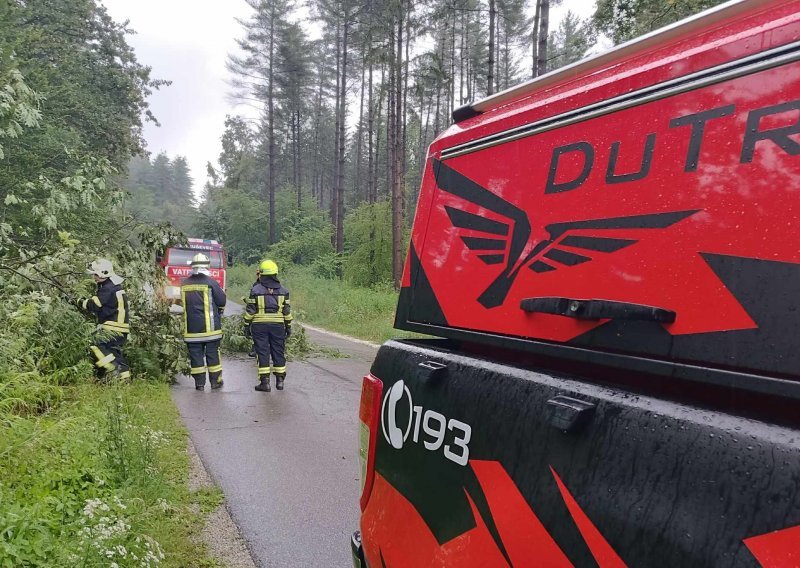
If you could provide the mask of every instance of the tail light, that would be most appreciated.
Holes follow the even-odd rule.
[[[361,486],[362,492],[360,502],[362,511],[366,508],[374,481],[374,471],[375,451],[380,419],[380,403],[383,387],[382,381],[371,375],[366,375],[363,380],[359,412],[360,425],[359,434],[359,455],[361,471]]]

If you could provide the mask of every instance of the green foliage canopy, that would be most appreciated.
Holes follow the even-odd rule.
[[[191,176],[186,158],[178,156],[171,160],[165,153],[160,153],[152,160],[145,157],[135,157],[128,163],[128,176],[123,180],[123,185],[128,194],[125,204],[125,210],[141,221],[153,223],[170,223],[177,229],[189,233],[196,216]]]
[[[267,219],[264,203],[252,194],[241,190],[226,188],[209,190],[206,199],[199,209],[192,234],[206,238],[217,239],[225,245],[227,251],[233,254],[236,259],[254,263],[268,246]]]
[[[615,44],[624,42],[722,3],[726,0],[598,0],[596,10],[593,18],[597,29],[611,38]]]

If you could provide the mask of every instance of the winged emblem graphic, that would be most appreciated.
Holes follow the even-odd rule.
[[[459,237],[469,249],[478,253],[478,258],[487,265],[503,265],[502,271],[477,300],[485,307],[493,308],[503,304],[515,279],[524,267],[536,273],[544,273],[589,262],[599,255],[612,253],[635,244],[638,240],[603,236],[603,231],[615,229],[661,229],[669,227],[699,211],[691,210],[609,218],[594,219],[556,223],[545,226],[548,237],[531,247],[531,223],[526,212],[439,161],[435,159],[433,165],[436,182],[439,188],[466,201],[503,217],[507,222],[498,221],[445,205],[446,213],[454,227],[487,235]]]

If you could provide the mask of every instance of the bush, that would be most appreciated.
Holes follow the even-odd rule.
[[[292,326],[292,334],[285,343],[285,357],[290,361],[317,355],[322,355],[332,357],[337,357],[341,356],[337,350],[324,348],[312,343],[308,338],[303,327],[295,322]],[[223,350],[229,353],[248,353],[253,345],[252,340],[243,335],[244,323],[241,315],[227,317],[223,319],[223,338],[221,346]]]
[[[333,253],[332,238],[332,227],[325,217],[324,213],[318,210],[312,203],[307,200],[302,208],[297,208],[293,200],[294,196],[289,192],[283,192],[279,195],[277,206],[279,210],[278,217],[280,221],[278,225],[279,240],[269,248],[265,256],[272,258],[281,266],[292,264],[297,265],[309,265],[324,257]]]
[[[333,281],[338,279],[342,272],[345,260],[343,255],[335,253],[331,253],[317,259],[311,266],[311,273],[320,279]],[[334,282],[330,283],[331,287],[337,284]]]
[[[252,341],[248,338],[244,336],[244,323],[241,315],[225,316],[222,323],[223,331],[223,338],[221,344],[221,349],[229,353],[248,353],[252,346]]]
[[[302,321],[319,325],[330,330],[373,341],[381,342],[393,337],[406,337],[414,335],[392,329],[398,296],[392,285],[388,283],[377,284],[370,287],[355,286],[346,281],[332,279],[320,278],[311,267],[290,266],[284,275],[282,281],[291,292],[293,314]]]
[[[352,284],[363,287],[392,282],[392,221],[390,204],[387,200],[373,204],[362,204],[345,217],[345,229],[347,254],[343,263],[344,269],[343,274],[345,279]]]
[[[194,229],[197,234],[209,238],[217,239],[224,243],[228,251],[239,261],[250,262],[257,260],[258,252],[264,250],[268,244],[267,210],[264,202],[257,197],[241,190],[224,188],[212,190],[199,213]]]

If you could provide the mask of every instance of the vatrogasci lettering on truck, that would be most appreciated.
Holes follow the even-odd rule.
[[[163,292],[164,296],[171,303],[181,303],[180,282],[192,274],[191,261],[192,257],[199,253],[207,254],[211,262],[209,276],[218,282],[224,290],[226,286],[226,273],[228,261],[223,245],[216,240],[195,238],[187,238],[186,244],[167,247],[163,255],[158,259],[158,263],[165,271],[167,282]]]
[[[363,385],[361,407],[362,518],[352,543],[355,564],[386,567],[463,566],[800,567],[800,176],[800,2],[753,0],[730,3],[455,111],[454,124],[431,144],[423,177],[396,316],[396,327],[439,337],[388,342],[382,346]]]

